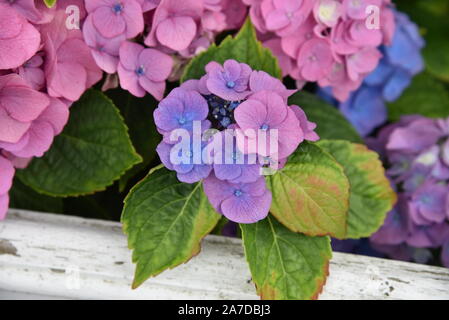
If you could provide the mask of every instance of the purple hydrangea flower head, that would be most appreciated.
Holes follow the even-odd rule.
[[[447,127],[447,119],[431,119],[420,116],[408,116],[403,118],[397,123],[391,124],[380,131],[377,139],[370,139],[369,144],[381,153],[387,169],[387,174],[399,194],[399,203],[389,215],[381,229],[371,237],[371,242],[375,245],[376,249],[394,258],[398,252],[410,252],[402,257],[419,262],[429,261],[429,248],[438,248],[445,244],[449,236],[449,167],[445,162],[447,142],[449,138]],[[392,228],[394,219],[398,212],[401,213],[401,229]],[[384,239],[396,239],[397,241],[384,241]],[[442,250],[441,255],[442,261],[444,252]]]
[[[266,187],[264,177],[259,177],[259,179],[251,183],[233,183],[216,178],[214,175],[210,175],[204,182],[204,190],[214,208],[220,213],[232,221],[240,223],[253,223],[263,219],[267,216],[271,205],[271,193]]]
[[[277,155],[279,159],[284,158],[292,153],[304,139],[304,135],[299,122],[292,108],[288,107],[281,96],[274,92],[266,91],[261,91],[254,94],[237,108],[234,114],[237,124],[241,130],[238,131],[237,142],[240,149],[245,153],[256,153],[265,156],[269,156],[274,153],[271,149],[270,141],[268,138],[265,144],[258,143],[258,136],[251,136],[245,133],[248,129],[254,132],[262,131],[266,132],[273,129],[278,130],[277,142],[278,146]]]
[[[168,169],[176,171],[179,181],[191,183],[203,180],[205,193],[216,210],[232,221],[242,223],[251,223],[266,218],[271,204],[271,193],[266,187],[263,175],[272,174],[284,166],[289,155],[293,153],[304,139],[315,141],[320,138],[314,131],[316,124],[307,120],[306,114],[299,106],[288,106],[288,97],[294,92],[285,87],[281,81],[262,71],[253,71],[248,65],[232,60],[226,60],[223,66],[215,62],[210,63],[205,67],[206,74],[200,79],[192,79],[185,82],[178,88],[172,90],[168,96],[160,102],[154,113],[155,122],[158,130],[163,136],[163,140],[156,149],[162,162]],[[221,0],[209,0],[206,8],[214,8]],[[271,131],[276,132],[270,142]],[[183,146],[188,138],[190,145]],[[232,81],[232,85],[226,85]]]
[[[250,94],[248,86],[249,78],[252,71],[250,67],[246,64],[238,62],[234,60],[227,60],[222,66],[215,62],[211,62],[206,66],[207,74],[206,84],[210,92],[226,100],[236,101],[244,99]]]
[[[130,42],[123,42],[120,47],[120,62],[118,68],[121,87],[129,91],[134,95],[138,97],[143,97],[147,91],[158,100],[162,99],[165,90],[166,80],[170,74],[172,68],[173,62],[171,57],[157,50],[149,48],[145,48],[138,44]]]

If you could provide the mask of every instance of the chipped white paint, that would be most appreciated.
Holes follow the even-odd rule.
[[[126,242],[119,223],[16,210],[10,210],[7,220],[0,222],[0,299],[11,298],[119,299],[257,299],[240,240],[214,236],[209,236],[203,241],[202,252],[188,263],[163,273],[149,280],[136,290],[130,289],[134,268]],[[449,299],[449,270],[421,265],[346,254],[335,253],[330,266],[330,275],[320,299]]]

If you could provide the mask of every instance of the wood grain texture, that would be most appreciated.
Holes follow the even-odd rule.
[[[241,240],[215,236],[209,236],[203,241],[201,253],[189,262],[149,280],[136,290],[130,290],[135,266],[131,262],[131,254],[119,223],[10,209],[9,217],[0,223],[0,299],[15,298],[108,299],[258,299],[243,252]],[[334,253],[330,268],[330,275],[319,299],[449,299],[449,270],[428,266],[340,253]]]

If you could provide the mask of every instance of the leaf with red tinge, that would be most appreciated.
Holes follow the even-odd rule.
[[[382,225],[387,213],[392,209],[396,201],[396,195],[385,175],[385,171],[377,153],[371,151],[364,145],[351,143],[347,141],[339,140],[323,140],[317,143],[322,148],[331,154],[344,168],[344,170],[350,182],[350,207],[347,222],[348,227],[347,234],[344,238],[355,238],[368,237],[378,229]]]
[[[289,159],[285,167],[273,175],[267,177],[267,184],[273,193],[273,199],[270,211],[281,223],[292,231],[314,236],[330,235],[338,238],[346,236],[346,223],[349,206],[349,182],[342,167],[332,156],[315,144],[303,142],[297,150]]]
[[[311,237],[290,231],[270,215],[267,218],[254,224],[240,224],[245,249],[245,253],[257,291],[263,300],[295,300],[316,299],[321,292],[328,275],[329,262],[332,255],[329,237]]]

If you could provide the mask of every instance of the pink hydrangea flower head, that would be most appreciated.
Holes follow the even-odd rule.
[[[34,55],[38,51],[41,38],[39,32],[22,16],[13,8],[0,3],[0,69],[10,69],[19,67]]]
[[[6,216],[9,204],[9,199],[8,192],[11,187],[15,171],[13,166],[11,162],[0,154],[0,212],[0,220],[3,220]]]
[[[162,0],[156,10],[154,14],[152,26],[149,34],[145,41],[145,45],[152,47],[161,44],[173,50],[178,51],[186,49],[194,39],[197,34],[198,29],[197,24],[199,21],[204,9],[203,2],[195,0],[186,0],[181,2],[176,0]]]
[[[264,176],[259,177],[259,179],[252,183],[232,183],[218,179],[212,174],[204,180],[204,190],[214,208],[220,213],[232,221],[239,223],[253,223],[263,219],[267,216],[271,205],[272,196],[270,191],[266,188]]]
[[[83,26],[83,33],[86,44],[90,47],[92,55],[95,61],[100,68],[106,72],[111,74],[117,72],[117,67],[119,63],[119,50],[120,46],[126,39],[125,34],[121,34],[113,38],[107,38],[103,37],[100,33],[96,31],[92,21],[92,15],[89,15],[86,20]]]
[[[241,100],[247,97],[250,93],[248,86],[249,78],[251,74],[252,70],[247,64],[238,62],[234,60],[228,60],[224,62],[223,66],[215,62],[211,62],[206,66],[207,76],[206,84],[210,92],[226,100],[235,101]]]
[[[170,74],[172,68],[173,62],[171,57],[155,49],[145,48],[138,44],[126,41],[120,46],[120,62],[118,68],[118,72],[120,80],[120,84],[122,88],[129,91],[134,95],[138,97],[143,97],[147,91],[157,99],[161,100],[165,90],[165,81]]]
[[[283,98],[275,92],[269,91],[261,91],[254,94],[241,104],[237,108],[234,113],[235,120],[240,130],[237,130],[237,143],[240,150],[244,153],[256,153],[262,156],[270,156],[274,155],[279,159],[285,158],[295,151],[298,146],[304,139],[304,134],[301,129],[299,121],[296,117],[292,109],[288,107]],[[271,139],[267,138],[264,144],[259,141],[259,131],[270,133],[269,136],[273,133],[273,129],[277,130],[277,148],[271,145]],[[252,131],[256,135],[251,135]]]
[[[133,38],[143,31],[144,27],[144,22],[142,8],[138,0],[85,0],[86,8],[89,14],[92,15],[92,22],[98,32],[105,38],[113,38],[125,33],[127,38]]]

